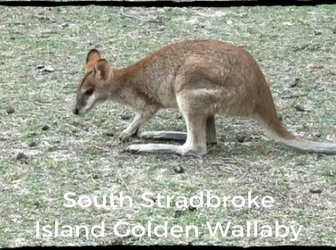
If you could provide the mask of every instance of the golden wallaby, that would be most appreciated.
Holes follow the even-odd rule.
[[[125,140],[138,133],[139,128],[155,114],[159,109],[177,107],[181,111],[186,123],[187,133],[171,131],[143,132],[137,135],[141,138],[151,139],[150,138],[185,141],[183,145],[163,144],[140,144],[130,145],[126,150],[130,152],[157,152],[176,153],[181,155],[190,154],[199,156],[207,153],[207,143],[216,143],[215,114],[222,114],[245,117],[252,117],[258,119],[270,137],[280,143],[301,151],[330,154],[336,154],[336,144],[306,141],[291,134],[282,124],[278,118],[272,96],[266,80],[257,63],[249,53],[244,48],[226,42],[214,40],[188,40],[171,44],[160,49],[136,63],[125,68],[113,69],[97,50],[93,49],[88,53],[86,61],[86,73],[78,88],[76,104],[73,112],[78,115],[84,114],[97,104],[109,99],[127,105],[136,111],[136,116],[129,126],[120,135],[120,139]]]

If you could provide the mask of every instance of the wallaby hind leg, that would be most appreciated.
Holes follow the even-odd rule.
[[[187,138],[186,142],[182,145],[183,154],[197,155],[198,156],[204,155],[207,153],[206,134],[206,125],[207,117],[203,115],[195,115],[191,114],[185,115],[185,119],[187,127]]]
[[[215,119],[214,115],[212,115],[208,117],[206,121],[206,143],[210,145],[214,145],[217,144],[216,134]]]
[[[172,131],[146,131],[139,133],[138,137],[139,136],[142,139],[148,139],[163,140],[182,141],[186,141],[187,137],[187,133],[186,132]]]
[[[177,141],[181,141],[185,142],[187,138],[187,133],[183,132],[175,131],[144,131],[139,134],[139,137],[143,139],[167,140]],[[215,120],[213,115],[207,119],[206,124],[206,140],[207,144],[212,145],[217,144],[216,135]]]
[[[181,155],[190,155],[199,156],[203,155],[207,153],[206,142],[206,118],[201,116],[194,117],[190,116],[185,117],[187,125],[187,139],[183,145],[163,144],[137,144],[131,145],[125,150],[132,153],[175,153]]]

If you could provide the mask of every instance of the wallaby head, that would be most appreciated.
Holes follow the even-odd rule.
[[[100,53],[95,49],[89,50],[86,60],[86,69],[85,74],[81,82],[77,91],[76,104],[73,113],[77,115],[81,115],[87,112],[99,103],[103,102],[109,98],[111,91],[110,79],[112,78],[112,70],[108,62],[104,59],[102,59]]]

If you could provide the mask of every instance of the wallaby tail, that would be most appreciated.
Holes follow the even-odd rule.
[[[263,98],[259,99],[262,101],[256,107],[256,113],[264,128],[268,136],[277,142],[300,151],[305,152],[317,153],[326,154],[336,154],[336,143],[327,143],[308,141],[301,138],[297,137],[292,134],[284,127],[282,123],[279,119],[275,108],[271,94],[268,88],[264,88],[265,94],[264,92]]]
[[[317,153],[324,154],[336,154],[336,144],[334,143],[330,143],[316,142],[304,140],[300,138],[297,138],[290,140],[280,138],[280,140],[275,140],[280,143],[285,145],[303,152]]]
[[[282,124],[280,120],[276,117],[272,122],[265,123],[265,121],[262,122],[264,126],[265,131],[268,136],[274,140],[279,143],[297,150],[303,152],[317,153],[324,154],[336,154],[336,143],[315,142],[306,140],[302,138],[297,137],[290,133]]]

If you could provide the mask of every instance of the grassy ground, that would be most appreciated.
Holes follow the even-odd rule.
[[[165,155],[132,155],[121,151],[128,143],[120,143],[117,136],[132,118],[132,111],[118,104],[106,103],[82,118],[72,115],[76,87],[83,74],[86,52],[95,46],[116,67],[126,66],[162,46],[175,41],[194,38],[216,38],[244,45],[256,58],[268,80],[280,115],[289,129],[295,133],[317,141],[336,141],[336,70],[336,5],[312,7],[265,7],[216,9],[208,8],[148,8],[70,7],[48,8],[0,8],[0,85],[1,89],[0,132],[0,247],[8,247],[34,245],[159,244],[211,244],[244,246],[289,244],[302,245],[335,245],[336,211],[336,157],[299,153],[275,144],[264,136],[260,128],[254,121],[223,117],[217,119],[219,145],[212,147],[208,155],[202,159]],[[83,235],[75,238],[53,237],[49,239],[37,239],[35,231],[36,220],[45,225],[58,220],[65,224],[78,225],[94,225],[104,220],[110,225],[122,220],[135,224],[153,220],[157,225],[166,221],[178,225],[192,224],[201,226],[207,221],[225,223],[230,220],[235,224],[243,224],[254,219],[265,224],[278,220],[289,225],[291,220],[304,227],[297,241],[293,242],[290,238],[262,237],[211,237],[204,228],[198,237],[134,237],[118,238],[109,231],[107,237],[86,239]],[[79,194],[98,195],[123,192],[138,201],[144,192],[191,196],[204,189],[218,195],[245,195],[249,191],[258,196],[272,195],[276,204],[270,209],[200,208],[196,209],[158,208],[145,209],[138,206],[108,211],[91,207],[87,209],[63,207],[63,195],[70,191]],[[185,125],[177,110],[161,110],[144,130],[185,130]],[[183,167],[184,173],[175,173],[176,167]]]

